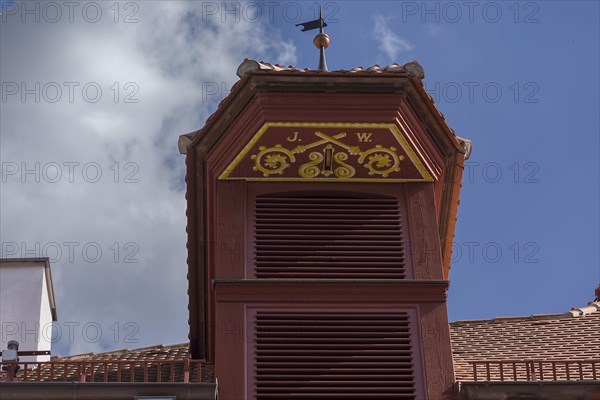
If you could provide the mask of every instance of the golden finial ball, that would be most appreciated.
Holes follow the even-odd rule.
[[[327,48],[331,42],[330,38],[327,34],[323,33],[318,33],[313,40],[314,45],[318,48]]]

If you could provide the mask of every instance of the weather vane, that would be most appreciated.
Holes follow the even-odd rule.
[[[322,16],[322,9],[319,5],[319,19],[303,23],[296,24],[296,26],[302,25],[302,32],[311,30],[319,28],[319,33],[314,37],[313,42],[320,51],[320,56],[318,70],[321,71],[328,71],[328,70],[325,58],[325,50],[329,45],[331,40],[329,36],[323,32],[323,28],[327,26]]]

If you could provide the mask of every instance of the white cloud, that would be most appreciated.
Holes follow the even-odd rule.
[[[295,65],[297,61],[296,53],[296,49],[295,45],[291,42],[285,42],[281,41],[279,45],[279,54],[276,63],[283,65]]]
[[[296,48],[283,40],[265,41],[267,24],[232,20],[222,22],[218,15],[207,18],[202,13],[201,2],[137,2],[136,23],[121,22],[133,10],[121,8],[120,22],[115,24],[109,3],[102,3],[103,19],[91,24],[76,13],[73,23],[64,18],[55,23],[7,17],[2,28],[2,82],[15,83],[20,91],[2,101],[0,113],[0,159],[3,173],[0,192],[0,257],[46,255],[57,260],[52,264],[59,319],[55,354],[63,354],[186,341],[188,333],[184,180],[184,157],[178,154],[177,141],[179,134],[198,129],[236,80],[235,71],[245,57],[296,63]],[[207,83],[215,83],[221,92],[209,94],[203,91]],[[54,82],[62,89],[62,96],[53,103],[54,89]],[[21,100],[21,85],[35,90]],[[101,88],[101,96],[95,101],[95,88]],[[69,85],[74,89],[70,100]],[[278,32],[267,32],[272,38]]]
[[[396,35],[388,26],[389,19],[387,19],[381,15],[376,15],[374,18],[374,23],[373,34],[379,42],[378,48],[392,61],[397,61],[396,57],[400,54],[413,49],[415,47],[409,41]]]

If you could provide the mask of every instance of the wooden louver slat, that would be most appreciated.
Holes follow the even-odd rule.
[[[309,399],[319,398],[342,399],[382,399],[386,398],[403,399],[416,399],[414,370],[409,316],[405,312],[307,311],[282,310],[278,311],[257,311],[254,327],[255,396],[256,400],[277,399]]]
[[[400,209],[397,199],[385,197],[357,198],[338,196],[301,196],[264,195],[256,197],[255,210],[256,258],[255,268],[256,278],[305,278],[316,279],[337,278],[402,279],[406,278]]]

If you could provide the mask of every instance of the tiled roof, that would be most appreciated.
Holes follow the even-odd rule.
[[[29,369],[27,378],[22,368],[18,375],[19,379],[27,381],[77,381],[79,372],[78,367],[85,361],[87,374],[89,375],[91,366],[95,363],[94,374],[94,380],[100,382],[104,380],[106,366],[107,370],[106,374],[108,381],[113,382],[117,381],[117,370],[121,370],[121,379],[128,382],[131,378],[131,368],[134,368],[135,382],[157,382],[158,363],[161,363],[161,381],[166,382],[172,380],[176,382],[183,382],[183,362],[189,358],[189,343],[171,345],[162,345],[133,349],[124,349],[100,353],[87,353],[69,356],[56,356],[51,358],[51,363],[41,368],[39,379],[37,369]],[[214,382],[214,369],[212,364],[202,363],[201,372],[201,382]],[[190,367],[190,381],[197,382],[197,374],[196,363],[192,363]],[[1,377],[5,378],[3,372]]]
[[[575,308],[566,313],[558,314],[533,315],[528,317],[502,317],[486,320],[458,321],[450,323],[451,338],[456,380],[473,380],[473,369],[469,362],[477,361],[542,360],[547,361],[570,360],[587,360],[600,358],[600,301],[595,301],[585,307]],[[135,349],[125,349],[100,353],[88,353],[63,357],[52,357],[52,362],[126,362],[133,361],[142,362],[183,361],[189,357],[189,343],[170,345],[160,345]],[[212,364],[202,364],[202,382],[214,382],[214,369]],[[181,381],[182,370],[179,366],[175,371],[175,380]],[[527,380],[525,370],[518,370],[518,380]],[[168,381],[168,365],[163,365],[163,375]],[[62,380],[62,370],[56,370],[54,374],[60,378],[54,380]],[[492,378],[498,379],[498,370],[492,370]],[[41,378],[47,381],[51,380],[45,371]],[[102,372],[98,370],[96,379],[102,381]],[[110,380],[115,380],[115,371],[111,371]],[[130,373],[124,370],[123,375],[128,379]],[[156,375],[156,371],[150,371],[150,375]],[[36,380],[33,374],[30,379]]]
[[[89,360],[98,361],[123,361],[146,360],[158,361],[181,360],[189,357],[189,348],[188,343],[181,343],[170,345],[159,345],[134,349],[123,349],[99,353],[86,353],[69,356],[56,356],[51,358],[51,361],[85,361]]]
[[[501,317],[488,320],[457,321],[450,324],[451,337],[456,378],[458,380],[473,380],[473,368],[468,363],[473,361],[514,360],[587,360],[600,358],[600,302],[592,302],[586,307],[574,308],[569,312],[561,314],[533,315],[529,317]],[[525,380],[524,372],[519,371],[520,379]],[[493,374],[500,373],[496,370]]]
[[[240,78],[249,73],[260,71],[279,72],[290,72],[324,74],[344,74],[348,73],[353,74],[375,74],[392,73],[396,74],[400,73],[418,77],[423,79],[425,75],[422,67],[415,61],[403,64],[394,63],[383,67],[376,64],[366,68],[360,66],[350,69],[342,69],[331,71],[326,71],[312,70],[308,68],[302,69],[291,65],[285,66],[247,59],[245,59],[243,63],[238,67],[237,74]]]

